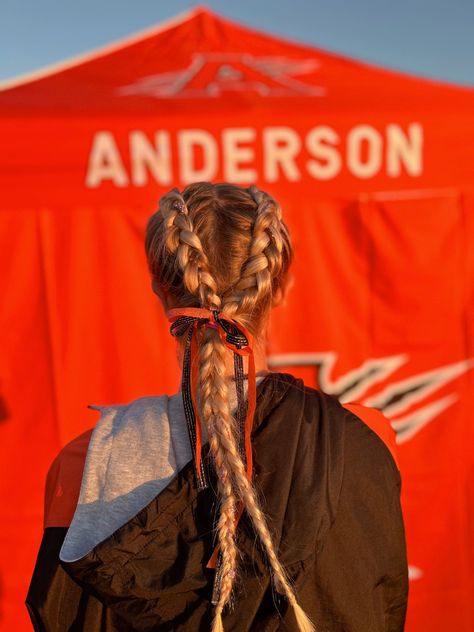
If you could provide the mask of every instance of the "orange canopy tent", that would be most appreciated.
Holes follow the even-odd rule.
[[[46,470],[60,447],[96,422],[96,415],[87,409],[88,403],[124,402],[142,395],[177,390],[178,376],[172,340],[151,289],[143,251],[144,226],[162,191],[196,180],[256,182],[280,200],[296,245],[295,284],[286,307],[275,312],[269,346],[272,365],[285,367],[345,401],[359,401],[383,409],[397,431],[411,578],[407,631],[470,630],[474,625],[473,409],[474,323],[474,91],[390,72],[251,30],[199,9],[122,42],[39,73],[0,85],[0,225],[2,284],[0,389],[2,405],[1,550],[2,630],[30,629],[23,603],[41,535],[42,499]]]

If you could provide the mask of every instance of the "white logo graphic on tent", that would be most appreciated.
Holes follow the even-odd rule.
[[[379,409],[391,420],[391,424],[396,433],[396,442],[401,444],[409,440],[444,411],[455,403],[459,398],[456,393],[450,393],[431,402],[422,404],[427,397],[474,367],[474,357],[410,376],[399,381],[395,381],[369,397],[364,396],[372,386],[385,380],[400,367],[408,362],[409,356],[405,354],[366,360],[361,366],[336,379],[331,376],[339,354],[334,352],[320,353],[281,354],[270,356],[269,362],[272,367],[314,366],[317,371],[317,380],[322,390],[337,397],[342,403],[357,401],[367,406]],[[418,405],[412,410],[413,405]]]
[[[320,97],[326,94],[324,87],[307,84],[300,76],[313,72],[319,68],[320,64],[317,59],[293,59],[277,56],[256,57],[247,53],[195,53],[188,67],[181,70],[149,75],[131,84],[118,88],[117,92],[122,95],[144,95],[160,98],[207,98],[218,97],[229,91],[250,91],[265,97],[275,97],[307,96]]]

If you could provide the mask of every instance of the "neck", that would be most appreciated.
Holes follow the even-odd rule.
[[[258,344],[254,350],[255,366],[256,375],[268,373],[269,371],[267,357],[266,353],[264,348],[259,345]]]

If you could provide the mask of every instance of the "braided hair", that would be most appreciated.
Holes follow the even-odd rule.
[[[212,310],[221,310],[254,333],[258,333],[272,305],[283,291],[292,257],[291,242],[278,205],[268,194],[254,187],[244,188],[228,184],[195,183],[181,193],[175,188],[160,199],[160,210],[151,216],[147,227],[145,245],[150,270],[155,285],[173,297],[174,302],[181,307],[201,307]],[[236,514],[242,502],[264,549],[276,591],[285,596],[292,607],[301,632],[311,632],[314,627],[299,605],[294,590],[278,558],[268,526],[252,483],[247,479],[245,466],[238,448],[237,424],[230,407],[229,381],[226,375],[227,350],[216,329],[205,327],[199,334],[199,398],[202,418],[208,432],[210,453],[217,476],[217,487],[220,503],[216,528],[221,558],[219,589],[216,598],[212,632],[223,631],[222,616],[226,605],[232,605],[235,581],[238,573],[238,550],[236,540]]]

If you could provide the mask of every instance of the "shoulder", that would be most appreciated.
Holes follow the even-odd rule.
[[[308,452],[312,453],[310,446],[328,449],[335,455],[344,450],[350,453],[358,449],[361,456],[368,455],[375,450],[398,471],[398,465],[395,433],[389,421],[380,410],[368,407],[359,402],[342,403],[337,397],[324,391],[305,385],[303,381],[288,373],[273,373],[261,384],[261,402],[264,412],[281,411],[277,425],[283,433],[295,431],[295,422],[299,419],[299,432]]]
[[[344,403],[343,407],[350,412],[367,426],[378,438],[385,446],[390,453],[396,466],[398,466],[396,439],[396,434],[390,422],[380,410],[368,407],[358,402],[352,402],[348,403]]]
[[[89,405],[89,407],[100,412],[100,418],[94,429],[92,449],[101,451],[111,445],[145,440],[147,433],[163,427],[168,424],[167,407],[169,398],[166,394],[161,396],[146,396],[135,399],[128,403],[109,405]]]
[[[388,511],[387,504],[398,505],[401,488],[401,478],[396,453],[395,434],[388,419],[378,410],[370,408],[358,403],[343,404],[343,408],[346,412],[344,458],[345,467],[344,484],[352,499],[357,498],[358,502],[375,507],[379,507],[381,511]]]
[[[306,399],[306,408],[318,406],[321,419],[326,419],[334,432],[344,432],[345,452],[351,452],[358,451],[359,455],[375,458],[375,452],[380,453],[381,458],[387,460],[395,469],[399,469],[397,456],[396,435],[389,420],[380,410],[366,406],[359,402],[341,402],[334,396],[313,388],[305,387]]]
[[[80,492],[86,458],[91,448],[98,449],[110,448],[115,439],[119,441],[128,440],[142,429],[146,430],[149,424],[143,424],[143,420],[151,420],[164,422],[164,414],[167,396],[150,396],[138,398],[126,404],[104,405],[89,405],[88,407],[100,412],[100,417],[95,427],[84,432],[63,447],[53,461],[49,469],[46,479],[44,503],[44,528],[51,527],[65,527],[69,526],[76,508]]]
[[[332,520],[338,515],[342,521],[351,522],[351,512],[361,509],[369,516],[378,516],[374,524],[378,524],[384,515],[393,515],[394,520],[398,520],[401,485],[401,475],[398,467],[395,446],[395,434],[388,420],[381,411],[353,402],[349,404],[342,403],[334,396],[318,390],[307,388],[306,393],[307,419],[311,414],[318,420],[315,453],[315,467],[320,461],[329,473],[326,496],[332,501],[330,514]],[[314,413],[308,412],[311,408],[317,411]],[[304,448],[310,443],[307,439]]]
[[[44,527],[55,527],[68,526],[74,512],[78,500],[85,459],[93,429],[89,429],[64,446],[56,456],[49,469],[46,480],[44,506]]]

